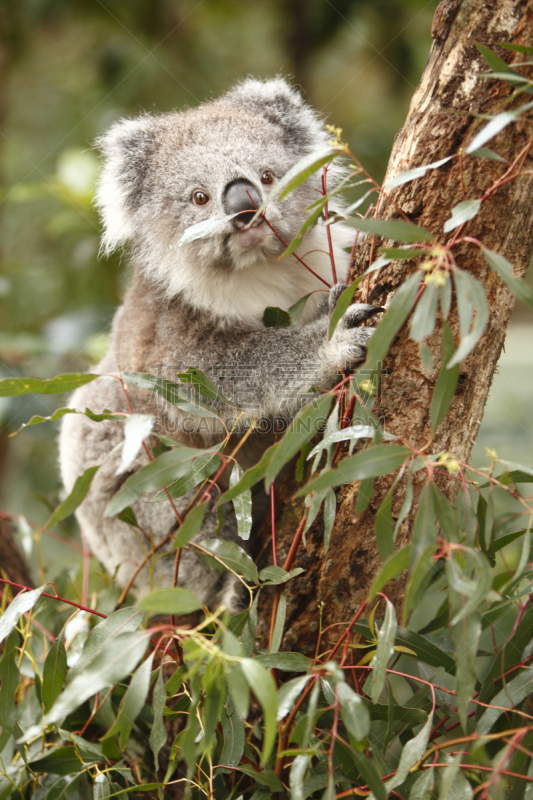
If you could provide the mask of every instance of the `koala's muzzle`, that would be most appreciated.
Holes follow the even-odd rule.
[[[251,222],[256,210],[261,206],[262,199],[256,188],[248,181],[243,179],[239,179],[230,183],[226,188],[224,195],[224,207],[227,214],[239,214],[233,220],[233,224],[236,229],[240,230]],[[262,219],[258,218],[257,222],[261,225]]]

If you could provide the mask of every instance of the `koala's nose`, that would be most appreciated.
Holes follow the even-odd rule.
[[[235,228],[239,229],[251,222],[256,210],[260,207],[262,200],[260,195],[256,188],[248,181],[243,179],[239,179],[230,183],[226,188],[224,196],[224,207],[227,214],[239,214],[233,219],[233,224]]]

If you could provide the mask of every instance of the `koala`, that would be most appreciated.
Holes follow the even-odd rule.
[[[129,401],[134,412],[154,415],[156,430],[188,446],[214,448],[235,425],[235,408],[247,419],[291,419],[312,387],[331,388],[340,380],[339,370],[349,369],[364,359],[372,328],[356,326],[381,309],[363,304],[350,306],[328,341],[328,320],[345,285],[333,285],[326,228],[318,225],[307,232],[296,251],[309,270],[294,256],[278,258],[298,233],[321,189],[321,174],[314,175],[285,198],[270,201],[264,216],[253,216],[273,187],[301,158],[326,146],[327,134],[321,118],[284,79],[263,81],[247,79],[217,99],[190,110],[119,121],[98,142],[105,160],[95,199],[104,225],[102,249],[106,253],[128,244],[133,278],[114,319],[108,353],[94,371],[103,376],[75,391],[69,405],[80,410],[128,412],[121,382],[108,376],[123,372],[158,374],[174,381],[176,372],[192,366],[202,371],[233,404],[216,406],[217,418],[200,417],[159,397],[156,404],[150,390],[128,386]],[[130,474],[149,462],[143,448],[126,474],[117,475],[124,427],[120,421],[95,422],[84,415],[64,416],[60,440],[60,464],[65,491],[70,492],[77,478],[90,466],[100,465],[87,496],[76,514],[91,551],[124,588],[152,549],[179,526],[169,501],[151,502],[148,496],[132,505],[142,532],[115,518],[104,518],[105,506]],[[223,602],[232,612],[240,607],[240,594],[233,574],[213,572],[189,550],[183,550],[177,583],[190,589],[210,608]],[[175,555],[169,542],[138,572],[132,589],[140,596],[156,588],[173,585]],[[232,510],[227,503],[221,525],[214,511],[208,510],[197,541],[217,535],[240,543]],[[293,327],[264,327],[263,316],[266,306],[287,309],[305,295],[310,295],[298,324]],[[336,268],[342,276],[347,270],[354,231],[338,222],[330,227]],[[274,435],[254,430],[237,453],[244,470],[257,461]],[[178,246],[183,233],[197,223],[234,215],[206,236]],[[174,500],[179,513],[186,511],[196,490]],[[328,172],[330,189],[342,174],[337,168]],[[224,473],[219,483],[223,490],[228,484]]]

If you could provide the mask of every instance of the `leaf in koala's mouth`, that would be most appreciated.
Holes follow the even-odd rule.
[[[186,229],[183,235],[175,246],[179,247],[195,240],[209,236],[212,233],[219,227],[234,218],[238,214],[232,214],[202,221]],[[169,249],[173,249],[174,245],[170,245]]]

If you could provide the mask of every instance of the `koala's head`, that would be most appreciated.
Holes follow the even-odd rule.
[[[147,115],[117,123],[98,142],[104,154],[105,163],[96,199],[105,225],[103,248],[110,251],[130,240],[138,263],[172,294],[185,288],[190,281],[210,273],[225,273],[268,266],[285,248],[261,218],[253,227],[247,228],[254,207],[259,205],[281,177],[305,155],[324,147],[327,137],[323,123],[318,116],[283,79],[263,81],[248,79],[218,99],[187,111],[156,116]],[[288,244],[298,232],[307,215],[306,208],[318,198],[319,175],[311,178],[283,201],[275,200],[268,206],[267,216],[282,240]],[[176,247],[185,230],[197,223],[237,212],[240,216],[219,226],[210,236]]]

